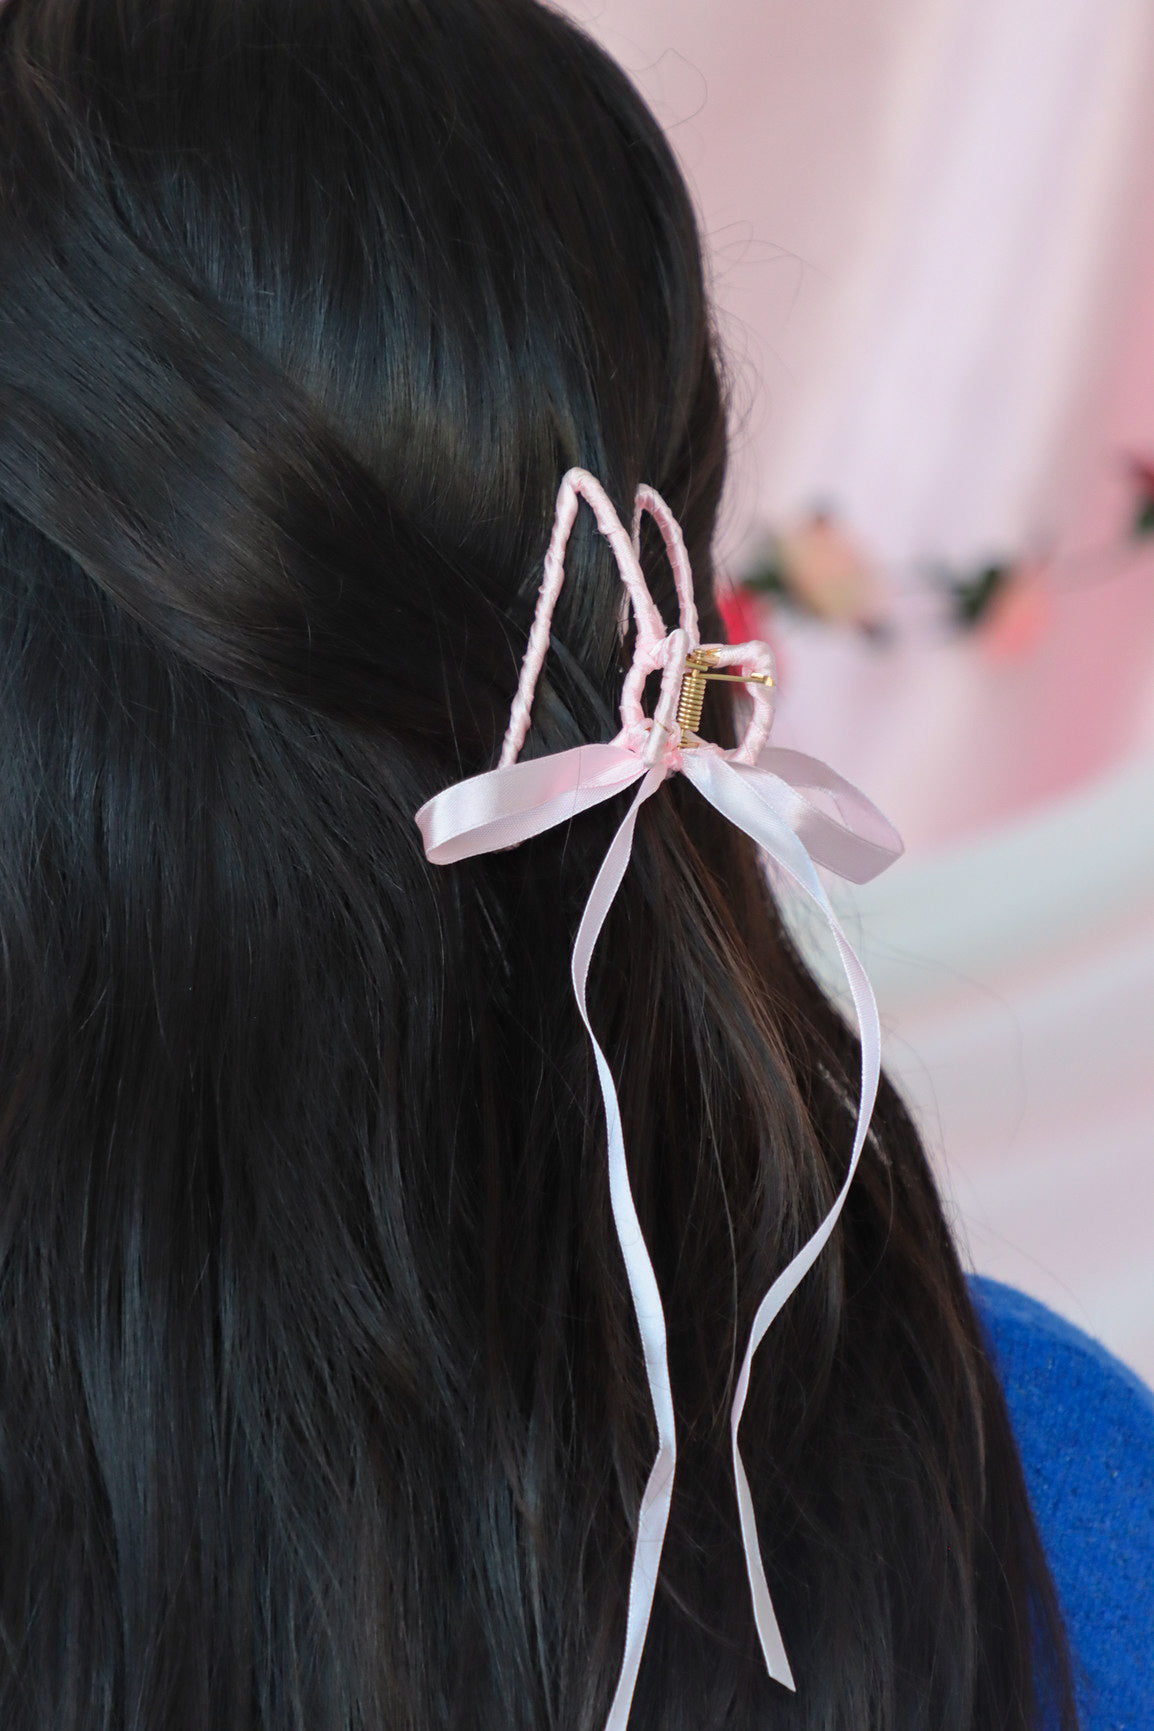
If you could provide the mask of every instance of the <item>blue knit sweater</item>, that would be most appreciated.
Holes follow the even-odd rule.
[[[1076,1670],[1082,1731],[1154,1731],[1154,1395],[1103,1347],[1032,1299],[987,1278],[974,1278],[972,1288],[1004,1387],[1035,1514],[1065,1615]]]

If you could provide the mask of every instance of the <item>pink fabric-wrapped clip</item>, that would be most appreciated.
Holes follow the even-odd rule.
[[[636,790],[592,886],[574,944],[570,973],[577,1005],[591,1042],[604,1102],[612,1210],[639,1327],[658,1437],[658,1451],[641,1503],[630,1583],[625,1649],[606,1731],[625,1731],[646,1636],[671,1502],[676,1462],[676,1434],[662,1303],[631,1193],[615,1082],[589,1021],[585,989],[595,944],[629,863],[638,810],[672,772],[685,774],[702,796],[758,843],[825,918],[845,970],[861,1033],[862,1073],[856,1128],[844,1183],[822,1224],[774,1281],[757,1308],[731,1410],[732,1458],[742,1537],[756,1625],[768,1673],[788,1688],[795,1688],[761,1559],[752,1499],[737,1439],[754,1355],[775,1317],[829,1241],[859,1162],[875,1100],[880,1068],[880,1030],[874,993],[825,893],[815,863],[853,882],[867,882],[899,856],[903,844],[888,822],[863,795],[817,759],[768,746],[774,704],[770,684],[749,685],[753,706],[744,738],[730,751],[693,736],[684,742],[676,717],[689,654],[705,647],[712,665],[773,675],[773,654],[764,642],[701,646],[691,570],[679,527],[664,500],[650,487],[639,488],[631,537],[600,484],[585,470],[571,469],[562,480],[537,608],[498,768],[453,785],[423,805],[416,815],[428,860],[439,865],[516,845],[635,785]],[[523,763],[516,761],[529,726],[534,690],[547,652],[553,612],[563,582],[566,545],[583,496],[614,552],[635,620],[637,646],[620,698],[621,731],[610,743],[586,745]],[[679,600],[679,626],[668,632],[650,593],[638,559],[641,512],[649,511],[661,529]],[[659,670],[662,685],[652,718],[641,708],[645,680]]]

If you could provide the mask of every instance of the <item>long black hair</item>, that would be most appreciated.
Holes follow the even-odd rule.
[[[522,848],[444,870],[426,864],[412,814],[436,790],[495,762],[562,472],[585,465],[627,513],[639,481],[661,490],[685,527],[707,636],[719,637],[709,551],[725,466],[725,413],[692,207],[663,136],[626,78],[586,36],[536,0],[9,0],[0,16],[0,1725],[32,1731],[600,1731],[620,1658],[633,1527],[652,1448],[643,1369],[609,1211],[597,1082],[565,977],[574,926],[618,810],[604,809]],[[747,840],[674,782],[643,811],[636,856],[594,967],[593,1013],[619,1080],[633,1182],[668,1309],[683,1462],[632,1726],[655,1731],[1027,1731],[1046,1696],[1073,1725],[1060,1623],[1006,1415],[916,1131],[888,1084],[842,1225],[762,1349],[743,1432],[769,1572],[799,1688],[793,1697],[763,1676],[748,1606],[728,1460],[727,1409],[752,1306],[831,1201],[851,1143],[859,1047],[793,950]],[[610,736],[623,666],[613,559],[582,511],[528,752]],[[643,556],[667,612],[670,582],[647,532]],[[727,707],[711,696],[706,729],[726,739]]]

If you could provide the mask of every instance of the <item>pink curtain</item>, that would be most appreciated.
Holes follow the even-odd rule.
[[[1154,455],[1154,9],[1140,0],[662,0],[572,1],[569,8],[626,65],[665,123],[698,197],[734,388],[737,454],[722,551],[739,572],[766,524],[785,529],[815,505],[830,507],[879,570],[896,619],[896,641],[881,650],[850,631],[774,613],[768,622],[784,666],[779,742],[819,753],[878,801],[906,836],[910,855],[851,909],[892,1030],[888,1058],[916,1105],[975,1260],[1064,1310],[1154,1377],[1154,831],[1154,554],[1120,554],[1135,500],[1126,457]],[[1013,655],[938,630],[923,568],[1047,555],[1032,639]]]

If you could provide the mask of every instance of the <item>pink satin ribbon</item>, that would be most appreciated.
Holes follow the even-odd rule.
[[[765,1575],[751,1494],[737,1439],[755,1354],[777,1314],[817,1259],[834,1230],[864,1147],[880,1074],[880,1031],[876,1002],[865,971],[846,938],[815,868],[816,863],[855,883],[867,882],[900,855],[902,844],[891,826],[866,797],[816,759],[763,744],[772,712],[771,700],[754,686],[755,710],[741,745],[729,752],[700,739],[684,750],[673,719],[687,651],[699,646],[688,566],[669,508],[649,488],[639,491],[638,510],[650,508],[662,527],[682,602],[680,628],[659,637],[638,557],[636,520],[631,541],[597,482],[581,470],[565,476],[533,633],[500,768],[448,787],[415,814],[429,861],[442,866],[486,852],[511,848],[632,787],[637,790],[610,844],[586,903],[572,952],[571,977],[577,1006],[591,1043],[604,1104],[612,1212],[636,1314],[658,1435],[658,1451],[642,1498],[630,1582],[625,1650],[605,1731],[625,1731],[650,1618],[671,1502],[676,1462],[676,1436],[663,1307],[630,1186],[617,1093],[611,1071],[588,1018],[586,987],[593,952],[630,860],[638,811],[672,772],[684,773],[705,799],[758,843],[821,914],[834,939],[848,982],[859,1026],[862,1060],[857,1122],[845,1179],[826,1217],[761,1298],[751,1329],[731,1411],[732,1460],[745,1558],[757,1631],[769,1674],[791,1690],[795,1687]],[[639,631],[632,688],[636,702],[622,704],[623,731],[611,743],[586,745],[523,763],[516,762],[563,572],[564,549],[579,494],[591,502],[619,560]],[[765,644],[717,645],[718,665],[773,665]],[[662,690],[652,719],[640,714],[644,673],[662,670]]]

